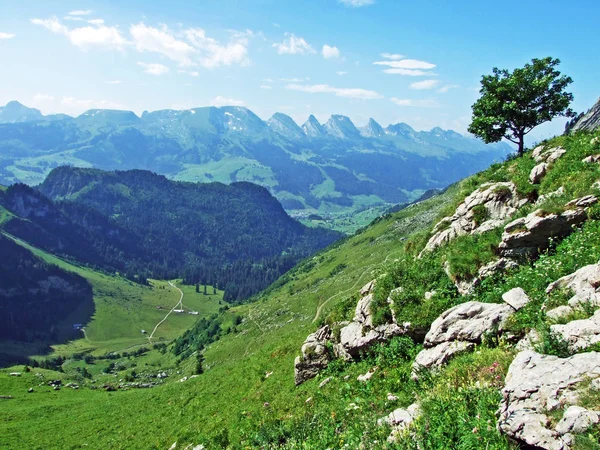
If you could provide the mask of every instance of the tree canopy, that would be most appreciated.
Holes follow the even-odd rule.
[[[556,68],[561,60],[548,57],[541,59],[534,59],[523,67],[515,69],[512,73],[505,69],[493,68],[493,75],[483,75],[481,82],[480,97],[472,106],[472,122],[467,131],[481,138],[487,143],[497,142],[504,138],[518,145],[518,154],[522,155],[524,148],[524,136],[537,126],[559,116],[572,117],[576,114],[569,107],[574,95],[564,90],[573,81],[570,77],[562,75]]]

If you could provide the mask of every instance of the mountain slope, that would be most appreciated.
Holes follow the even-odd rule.
[[[2,113],[15,120],[0,121],[0,183],[8,184],[19,181],[31,184],[39,184],[54,167],[65,165],[113,170],[146,169],[183,181],[221,182],[250,181],[268,188],[295,217],[306,218],[317,211],[328,226],[342,228],[339,221],[344,220],[352,225],[344,225],[346,230],[353,231],[366,222],[352,222],[356,211],[370,211],[364,215],[369,220],[391,205],[416,200],[424,190],[442,188],[505,157],[511,150],[506,144],[485,145],[481,141],[452,132],[436,129],[429,132],[417,132],[404,124],[391,125],[385,129],[372,120],[360,131],[346,116],[334,115],[322,126],[313,115],[301,128],[288,116],[277,112],[267,123],[245,107],[214,107],[146,112],[139,117],[128,111],[90,110],[76,118],[43,116],[21,105],[15,114],[13,102]],[[352,180],[360,180],[360,186],[331,176],[331,168],[345,171]]]
[[[5,424],[0,443],[7,446],[32,442],[52,449],[57,432],[68,443],[88,442],[91,447],[110,447],[115,435],[130,435],[134,446],[163,448],[201,444],[209,448],[361,448],[492,448],[506,450],[518,448],[495,427],[504,379],[516,351],[514,343],[533,329],[540,330],[543,341],[535,351],[564,358],[565,346],[548,331],[545,311],[568,302],[573,292],[546,293],[547,284],[588,264],[596,264],[600,257],[600,217],[598,204],[586,211],[586,223],[561,241],[557,236],[550,248],[539,257],[482,282],[471,295],[461,296],[454,285],[477,273],[480,266],[498,258],[493,249],[498,247],[505,224],[540,210],[539,220],[574,210],[564,204],[575,198],[600,193],[595,183],[600,177],[599,165],[581,160],[599,153],[597,133],[561,137],[544,144],[543,151],[561,147],[566,149],[539,184],[529,182],[529,173],[537,163],[531,152],[457,183],[441,195],[382,218],[364,230],[303,262],[261,295],[257,302],[233,307],[227,312],[242,317],[234,328],[224,322],[213,322],[220,338],[204,350],[204,374],[178,382],[195,371],[196,357],[167,366],[173,378],[157,389],[108,392],[88,388],[61,396],[31,396],[25,392],[29,378],[13,381],[6,376],[0,379],[6,391],[19,399],[7,405],[13,420]],[[403,336],[375,348],[362,359],[348,363],[336,360],[316,378],[294,388],[293,364],[307,335],[327,324],[332,325],[354,317],[361,285],[378,278],[371,311],[385,320],[388,292],[396,290],[394,308],[399,320],[429,326],[445,309],[471,300],[500,307],[503,294],[516,286],[523,288],[532,301],[506,324],[508,334],[497,338],[493,333],[474,345],[476,352],[457,356],[438,371],[422,373],[419,382],[411,379],[412,364],[422,345]],[[456,236],[421,258],[416,258],[431,237],[447,228],[433,225],[439,219],[452,216],[464,199],[489,183],[511,183],[516,186],[519,199],[529,200],[485,232]],[[399,407],[405,408],[417,400],[423,413],[406,435],[398,434],[399,443],[387,445],[390,427],[377,425],[377,421]],[[69,430],[50,431],[73,415],[93,414],[96,420],[75,422]],[[587,440],[589,449],[599,444],[597,429],[592,428],[587,434],[573,437]],[[548,423],[556,424],[566,409],[559,407],[550,412]],[[586,397],[587,407],[596,411],[600,406],[596,397]],[[488,218],[480,208],[473,215],[480,225]],[[499,184],[493,192],[500,198],[511,197]],[[594,312],[582,310],[571,318],[582,320]],[[54,408],[52,420],[41,420],[50,405]],[[151,435],[144,431],[150,421],[156,431]],[[356,379],[367,372],[371,374],[367,382]],[[145,375],[141,358],[136,370]],[[179,427],[172,427],[172,417],[177,417]],[[117,376],[127,375],[131,369],[122,369]],[[525,232],[518,227],[509,237]],[[136,420],[114,420],[133,416]]]

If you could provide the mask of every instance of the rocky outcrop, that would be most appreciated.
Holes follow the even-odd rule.
[[[354,318],[351,322],[336,323],[335,327],[339,327],[339,336],[334,335],[332,329],[328,326],[323,327],[307,337],[302,347],[302,355],[295,358],[295,381],[297,386],[309,379],[314,377],[329,364],[332,359],[337,358],[348,360],[358,358],[367,350],[375,344],[388,341],[394,337],[403,335],[408,336],[419,342],[423,340],[425,333],[424,329],[416,328],[409,323],[397,323],[393,314],[391,322],[375,326],[371,309],[374,298],[375,279],[359,290],[362,296],[356,306]],[[393,302],[388,298],[388,303]]]
[[[458,280],[453,280],[454,283],[458,291],[461,295],[467,295],[472,294],[474,290],[484,279],[499,273],[503,273],[516,268],[520,265],[515,261],[511,259],[502,257],[481,267],[478,271],[478,275],[472,279]],[[445,268],[447,275],[451,278],[448,264]]]
[[[542,181],[541,180],[546,174],[548,170],[548,164],[546,163],[541,163],[537,165],[531,170],[529,177],[529,181],[533,184],[538,184]]]
[[[583,408],[572,409],[578,402],[578,391],[586,381],[600,379],[600,354],[593,352],[575,355],[568,358],[559,358],[554,356],[542,355],[532,351],[523,351],[518,354],[509,368],[502,394],[503,398],[498,412],[499,416],[498,425],[499,430],[511,438],[537,448],[551,450],[569,450],[573,442],[572,432],[582,431],[588,423],[597,423],[597,412],[584,410]],[[553,426],[548,414],[566,406],[568,408],[556,426]]]
[[[572,232],[574,227],[582,224],[587,218],[587,214],[584,208],[577,207],[574,209],[568,210],[560,214],[547,214],[542,210],[537,210],[524,217],[515,220],[506,225],[499,248],[500,254],[505,257],[516,259],[534,258],[543,250],[549,247],[549,238],[564,238]]]
[[[568,344],[570,352],[575,352],[583,350],[593,345],[600,343],[600,310],[597,310],[593,316],[587,319],[576,320],[560,325],[552,325],[550,328],[553,333],[562,337]]]
[[[529,298],[521,288],[515,288],[503,294],[503,304],[492,304],[473,301],[458,305],[446,311],[437,319],[433,323],[425,338],[424,345],[425,349],[418,354],[413,365],[413,377],[417,378],[420,370],[437,368],[444,364],[456,354],[473,349],[475,345],[481,342],[484,336],[489,333],[499,334],[503,332],[507,319],[517,311],[527,305]]]
[[[577,120],[570,128],[571,133],[579,131],[592,131],[600,127],[600,98],[597,103],[584,115]]]
[[[561,278],[550,284],[546,289],[546,293],[550,294],[558,290],[566,290],[573,293],[567,304],[551,310],[546,313],[549,317],[556,318],[567,315],[577,309],[584,303],[588,303],[593,307],[600,307],[600,263],[582,267],[573,273]]]
[[[499,226],[522,206],[527,203],[527,199],[519,199],[515,185],[511,182],[499,182],[497,183],[485,183],[466,198],[464,202],[459,205],[452,216],[446,217],[435,225],[433,234],[422,253],[431,251],[459,236],[474,233],[483,233]]]
[[[547,149],[543,145],[537,147],[533,150],[532,155],[533,159],[538,163],[542,163],[552,164],[566,153],[565,149],[561,147],[555,147]]]
[[[327,366],[333,357],[328,346],[332,336],[332,332],[329,326],[326,325],[307,337],[301,349],[302,355],[295,358],[295,383],[298,385],[314,377]]]

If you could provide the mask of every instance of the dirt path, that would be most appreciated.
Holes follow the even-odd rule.
[[[182,307],[182,303],[183,297],[184,296],[183,291],[176,286],[171,282],[170,281],[168,282],[170,286],[176,289],[180,292],[180,298],[178,302],[154,328],[152,332],[148,337],[149,342],[152,343],[152,339],[159,326],[166,321],[170,314],[176,309],[178,309],[178,305],[179,306],[181,310]]]

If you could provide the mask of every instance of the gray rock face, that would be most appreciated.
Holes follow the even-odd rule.
[[[426,335],[424,345],[429,348],[445,342],[458,341],[465,341],[479,343],[485,333],[495,330],[501,330],[507,318],[511,316],[515,310],[510,306],[506,304],[490,304],[471,301],[456,306],[446,311],[437,319],[432,324],[430,330]]]
[[[600,378],[600,354],[593,352],[575,355],[568,358],[559,358],[554,356],[542,355],[532,351],[523,351],[518,354],[510,366],[502,393],[503,397],[500,407],[498,425],[499,430],[512,438],[538,448],[550,450],[567,450],[571,448],[573,437],[568,430],[575,431],[576,427],[582,427],[587,420],[595,421],[594,414],[587,414],[579,410],[568,409],[562,420],[553,429],[547,413],[567,405],[572,406],[577,404],[578,390],[583,382]]]
[[[499,226],[519,208],[527,203],[527,199],[519,199],[515,185],[511,182],[500,182],[498,183],[488,183],[484,184],[465,199],[463,203],[458,206],[454,214],[441,220],[434,228],[434,234],[428,242],[423,252],[431,251],[440,246],[459,236],[476,232],[483,233]],[[477,207],[485,207],[487,218],[483,223],[476,223]]]
[[[548,164],[544,162],[542,162],[534,167],[531,171],[529,177],[530,182],[533,184],[539,184],[542,178],[546,175],[548,168]]]
[[[326,325],[307,337],[301,349],[302,355],[297,357],[295,361],[295,383],[298,385],[311,378],[315,377],[322,369],[326,368],[332,358],[332,356],[327,346],[332,336],[332,330]]]
[[[592,426],[598,424],[600,421],[600,412],[596,411],[590,411],[579,406],[570,406],[564,413],[563,417],[557,425],[556,430],[559,434],[564,435],[568,433],[583,433]]]
[[[547,316],[555,318],[566,315],[584,303],[588,303],[595,307],[600,307],[600,263],[586,266],[583,267],[573,273],[561,278],[550,284],[546,289],[547,295],[557,290],[566,290],[570,291],[574,294],[569,300],[567,305],[556,308],[547,312]]]
[[[561,336],[568,343],[570,351],[574,352],[582,350],[594,344],[600,343],[600,310],[597,310],[593,316],[587,319],[575,320],[563,325],[553,325],[550,327],[553,332]]]
[[[582,160],[582,162],[587,163],[596,163],[600,162],[600,154],[595,154],[597,155],[592,155],[587,157]]]
[[[597,103],[571,127],[570,132],[572,133],[578,131],[592,131],[600,127],[600,98]]]
[[[537,210],[524,217],[515,220],[506,225],[499,248],[501,254],[506,257],[513,258],[533,258],[542,250],[548,248],[550,238],[564,238],[572,232],[574,227],[579,225],[587,219],[586,211],[582,208],[572,209],[559,214],[550,214],[544,215],[543,210]]]
[[[516,311],[520,310],[527,305],[530,301],[530,299],[522,288],[518,287],[510,290],[502,295],[502,300]]]
[[[413,378],[417,379],[419,370],[423,368],[430,369],[438,368],[445,364],[453,357],[458,354],[472,350],[475,346],[475,344],[471,342],[461,341],[454,341],[450,342],[445,342],[430,348],[422,350],[417,356],[413,364]]]

